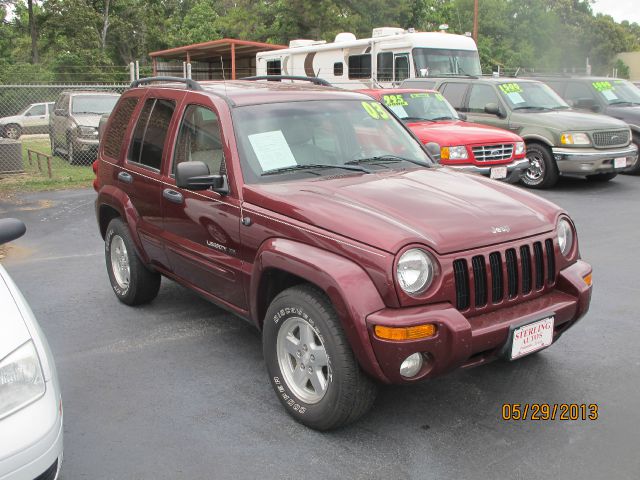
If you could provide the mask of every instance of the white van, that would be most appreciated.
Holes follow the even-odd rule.
[[[482,75],[476,44],[471,37],[441,32],[418,32],[391,27],[373,29],[372,38],[358,39],[351,33],[339,33],[333,43],[310,40],[294,40],[289,43],[289,48],[257,53],[256,69],[257,75],[278,75],[320,77],[337,86],[352,89],[394,87],[407,78],[454,75]]]

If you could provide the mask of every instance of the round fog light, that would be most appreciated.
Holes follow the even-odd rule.
[[[402,363],[400,367],[400,373],[403,377],[410,378],[415,376],[421,369],[423,365],[423,356],[419,353],[414,353],[406,358]]]

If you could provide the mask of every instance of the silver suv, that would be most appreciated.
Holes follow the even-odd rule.
[[[29,105],[17,114],[13,116],[4,117],[0,118],[0,135],[7,138],[14,139],[18,139],[22,134],[43,133],[47,133],[47,129],[49,122],[49,112],[53,110],[53,102],[49,103],[34,103]]]
[[[96,158],[98,145],[98,126],[101,116],[106,113],[110,113],[121,94],[111,92],[79,91],[61,93],[49,118],[49,132],[51,144],[51,149],[53,154],[61,153],[67,156],[68,161],[72,164],[89,164]]]

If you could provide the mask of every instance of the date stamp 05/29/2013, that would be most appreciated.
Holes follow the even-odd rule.
[[[536,421],[574,421],[578,420],[587,421],[596,421],[599,417],[599,409],[597,404],[589,404],[567,403],[558,404],[540,403],[506,403],[502,405],[501,414],[502,420],[509,421],[523,421],[527,420]]]

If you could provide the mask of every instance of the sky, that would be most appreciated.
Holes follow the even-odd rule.
[[[597,0],[592,5],[592,9],[594,13],[602,13],[612,16],[617,23],[627,19],[631,23],[635,22],[640,24],[640,0]]]

